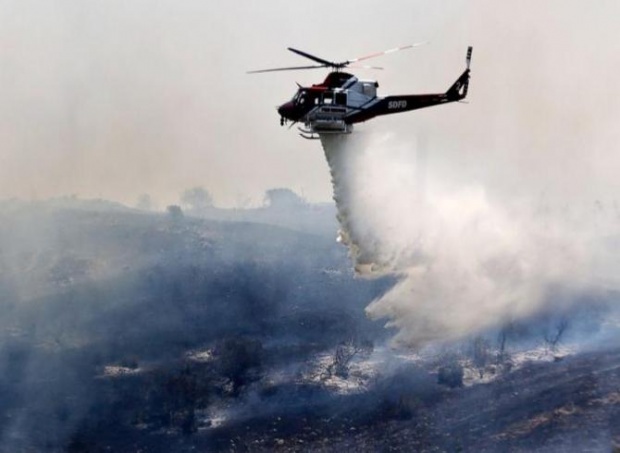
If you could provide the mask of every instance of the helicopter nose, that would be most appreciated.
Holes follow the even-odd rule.
[[[286,103],[281,105],[277,110],[281,117],[291,120],[293,115],[294,107],[291,101]]]

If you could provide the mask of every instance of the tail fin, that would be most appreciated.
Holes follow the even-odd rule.
[[[467,94],[468,90],[471,58],[473,48],[470,46],[467,51],[466,64],[467,65],[466,69],[462,74],[451,87],[447,90],[446,95],[449,99],[453,101],[457,101],[465,98]]]

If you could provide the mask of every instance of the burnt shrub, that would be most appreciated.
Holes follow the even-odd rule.
[[[447,386],[451,388],[458,388],[463,386],[463,378],[464,374],[463,367],[456,361],[451,361],[451,362],[439,368],[437,380],[438,384]]]
[[[416,411],[421,405],[420,399],[411,394],[401,394],[399,395],[385,398],[378,407],[378,415],[381,419],[388,420],[408,420],[412,419]]]
[[[233,396],[237,396],[242,388],[250,383],[259,379],[263,356],[263,347],[260,340],[241,337],[235,337],[222,341],[216,348],[216,354],[218,358],[218,367],[220,375],[229,380],[231,385],[231,392]]]
[[[325,377],[330,377],[334,375],[344,379],[348,379],[350,366],[353,359],[357,356],[364,358],[367,358],[371,355],[374,348],[372,341],[368,340],[359,340],[352,339],[341,343],[335,349],[332,359],[332,363],[328,367],[326,371]]]
[[[365,397],[368,407],[367,414],[372,415],[368,422],[379,419],[386,420],[407,420],[415,418],[419,412],[438,403],[442,398],[443,391],[428,372],[414,365],[407,365],[395,370],[389,376],[378,381]],[[363,412],[362,408],[358,408],[358,412]]]

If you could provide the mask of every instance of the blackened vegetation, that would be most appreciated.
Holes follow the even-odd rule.
[[[369,282],[356,280],[349,271],[345,249],[335,246],[332,239],[267,225],[196,220],[173,208],[163,214],[51,209],[42,203],[34,205],[19,204],[4,212],[0,224],[0,292],[3,315],[0,324],[0,396],[0,451],[71,449],[75,451],[95,451],[109,447],[116,451],[131,451],[142,445],[162,452],[163,439],[192,436],[211,425],[208,409],[243,397],[270,369],[291,363],[299,364],[347,339],[347,332],[360,329],[377,339],[385,335],[381,327],[365,319],[362,308],[390,283],[385,281]]]
[[[371,281],[353,278],[345,249],[336,245],[332,237],[266,225],[267,212],[260,212],[263,224],[195,219],[175,207],[162,214],[144,214],[123,210],[53,209],[44,204],[13,204],[0,213],[0,452],[67,452],[302,451],[495,451],[543,447],[560,451],[566,446],[609,449],[620,433],[613,421],[620,419],[620,356],[617,351],[595,353],[512,370],[514,345],[532,338],[557,355],[568,333],[579,330],[573,318],[548,317],[536,322],[507,324],[503,329],[465,341],[463,348],[441,354],[431,366],[398,365],[382,369],[357,392],[339,394],[325,384],[332,378],[351,381],[353,364],[371,358],[391,333],[365,318],[363,308],[393,283],[389,280]],[[464,369],[472,369],[479,378],[497,377],[489,383],[464,388]],[[324,368],[311,368],[318,355],[329,357]],[[310,206],[293,204],[285,209],[302,209],[308,217]],[[277,218],[279,223],[292,216],[288,213]]]
[[[252,340],[236,337],[220,342],[215,352],[218,359],[217,363],[220,375],[230,382],[230,392],[232,396],[238,396],[241,390],[250,383],[259,379],[261,371],[262,361],[262,357],[264,353],[261,341],[256,339]]]
[[[349,368],[352,360],[356,357],[368,358],[372,354],[373,348],[372,340],[359,340],[351,339],[341,343],[336,346],[331,363],[329,365],[326,370],[326,375],[331,376],[332,374],[339,377],[347,378],[349,374]]]
[[[438,375],[437,380],[438,384],[444,385],[450,388],[463,387],[463,382],[464,372],[463,365],[459,362],[458,357],[452,355],[448,355],[438,369]]]
[[[473,346],[473,363],[477,370],[479,374],[480,378],[483,378],[486,367],[490,359],[489,343],[483,336],[479,336],[474,339]]]

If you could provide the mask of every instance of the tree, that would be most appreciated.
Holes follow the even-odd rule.
[[[478,369],[479,375],[481,379],[483,378],[485,369],[488,362],[489,356],[489,344],[487,340],[481,336],[479,336],[474,339],[473,346],[473,362],[474,366]]]
[[[172,223],[174,224],[178,224],[182,222],[184,218],[184,215],[182,209],[177,205],[168,205],[167,210],[168,216]]]
[[[507,344],[509,337],[513,336],[514,331],[515,327],[513,322],[506,322],[501,328],[498,333],[497,340],[497,365],[509,365],[510,354],[507,351]]]
[[[181,204],[185,206],[195,213],[202,213],[209,208],[213,206],[213,200],[211,195],[205,188],[198,186],[185,190],[181,195]]]
[[[303,206],[305,203],[304,199],[291,190],[286,188],[274,188],[265,192],[265,203],[268,207],[275,208],[287,208]]]
[[[547,329],[544,333],[544,340],[547,346],[548,350],[555,354],[557,350],[559,343],[563,335],[569,326],[569,320],[565,317],[561,317],[555,324],[555,326],[550,329]]]
[[[445,358],[445,364],[439,367],[437,379],[438,384],[445,385],[451,388],[463,387],[463,382],[464,372],[463,367],[455,356],[450,355]]]
[[[138,199],[136,203],[136,208],[142,210],[147,211],[151,211],[153,208],[153,202],[151,197],[147,194],[143,194],[138,197]]]

